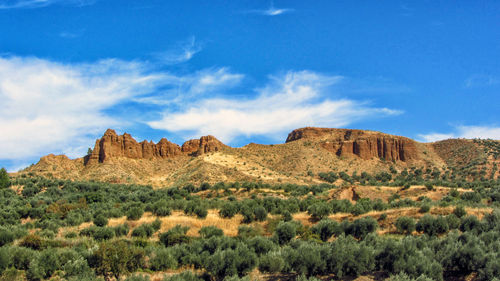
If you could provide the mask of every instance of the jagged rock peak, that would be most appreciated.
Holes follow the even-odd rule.
[[[200,155],[204,153],[219,151],[227,146],[220,141],[212,135],[203,136],[199,139],[193,139],[185,142],[182,146],[182,152],[191,155]]]
[[[217,151],[226,146],[221,142],[212,136],[204,136],[199,139],[186,142],[182,148],[178,145],[169,141],[164,137],[156,144],[152,141],[143,141],[139,143],[129,134],[118,135],[114,130],[108,128],[101,139],[96,140],[94,148],[91,154],[86,157],[86,164],[104,163],[113,159],[122,157],[136,159],[145,159],[168,158],[174,157],[185,154],[190,155],[198,155],[209,152]]]
[[[319,143],[320,146],[327,150],[337,154],[339,156],[356,156],[366,160],[374,158],[384,159],[390,161],[407,161],[413,159],[417,159],[418,155],[415,141],[405,137],[396,136],[373,131],[345,129],[319,128],[308,127],[293,130],[288,136],[286,142],[290,142],[302,139],[309,139]]]

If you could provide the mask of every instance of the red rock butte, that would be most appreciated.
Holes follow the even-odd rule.
[[[92,152],[88,157],[85,165],[91,165],[99,163],[104,163],[112,159],[122,157],[134,159],[161,159],[170,158],[182,155],[186,155],[195,156],[210,152],[218,151],[227,146],[218,140],[213,136],[204,136],[199,139],[190,140],[184,143],[182,147],[163,138],[157,143],[145,140],[139,143],[129,134],[118,135],[114,130],[108,129],[105,133],[102,138],[96,140],[94,148]]]
[[[322,147],[340,156],[347,156],[354,155],[366,160],[374,158],[382,158],[388,161],[401,161],[414,160],[418,159],[418,155],[416,142],[408,138],[386,134],[378,132],[362,130],[321,128],[307,127],[294,130],[288,135],[286,143],[302,139],[306,139],[318,141]]]

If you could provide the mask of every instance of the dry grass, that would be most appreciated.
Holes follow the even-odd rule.
[[[206,218],[202,219],[192,216],[187,215],[180,211],[173,211],[171,215],[166,217],[157,217],[148,212],[145,213],[139,220],[133,221],[127,220],[125,216],[118,218],[109,219],[108,226],[115,226],[127,223],[131,229],[146,223],[151,223],[158,218],[160,219],[162,223],[160,233],[168,230],[178,225],[191,227],[186,235],[194,237],[199,236],[199,231],[202,227],[209,226],[215,226],[223,230],[224,234],[227,236],[236,236],[238,232],[238,227],[242,219],[242,215],[237,215],[230,219],[222,218],[218,216],[218,210],[209,210]]]

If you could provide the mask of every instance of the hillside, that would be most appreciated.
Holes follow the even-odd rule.
[[[42,157],[38,163],[24,170],[20,174],[28,173],[62,179],[85,180],[93,180],[117,183],[132,183],[149,184],[157,187],[190,183],[198,184],[203,182],[214,183],[222,181],[230,182],[257,181],[272,183],[295,183],[304,184],[319,183],[323,181],[317,174],[328,172],[344,172],[350,175],[356,172],[366,172],[374,174],[394,170],[400,172],[406,169],[416,169],[437,171],[469,180],[483,178],[497,178],[499,173],[497,167],[499,159],[500,142],[491,140],[476,140],[454,139],[431,143],[421,143],[405,137],[391,135],[373,131],[306,127],[292,131],[288,136],[285,143],[273,145],[249,144],[240,148],[232,148],[222,143],[213,136],[204,136],[199,139],[190,140],[179,146],[163,138],[157,143],[145,141],[138,142],[126,133],[119,135],[113,130],[107,130],[101,138],[97,140],[91,154],[77,159],[70,159],[63,155],[49,155]]]

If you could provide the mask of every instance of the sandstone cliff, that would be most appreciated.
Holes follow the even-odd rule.
[[[87,156],[86,165],[90,165],[98,163],[105,163],[112,159],[122,157],[134,159],[159,159],[170,158],[182,155],[190,155],[194,156],[213,151],[218,151],[226,146],[221,142],[212,136],[204,136],[199,139],[190,140],[183,144],[182,148],[178,145],[169,141],[164,137],[157,143],[145,140],[139,143],[129,134],[118,135],[114,130],[108,129],[101,139],[96,140],[94,148],[91,155]]]
[[[408,138],[390,135],[372,131],[341,129],[317,128],[307,127],[292,131],[288,136],[286,142],[289,142],[301,139],[310,139],[308,140],[319,142],[320,146],[327,150],[332,152],[339,156],[356,156],[366,160],[374,158],[384,159],[388,161],[407,161],[411,159],[418,159],[418,155],[417,151],[416,142]]]

